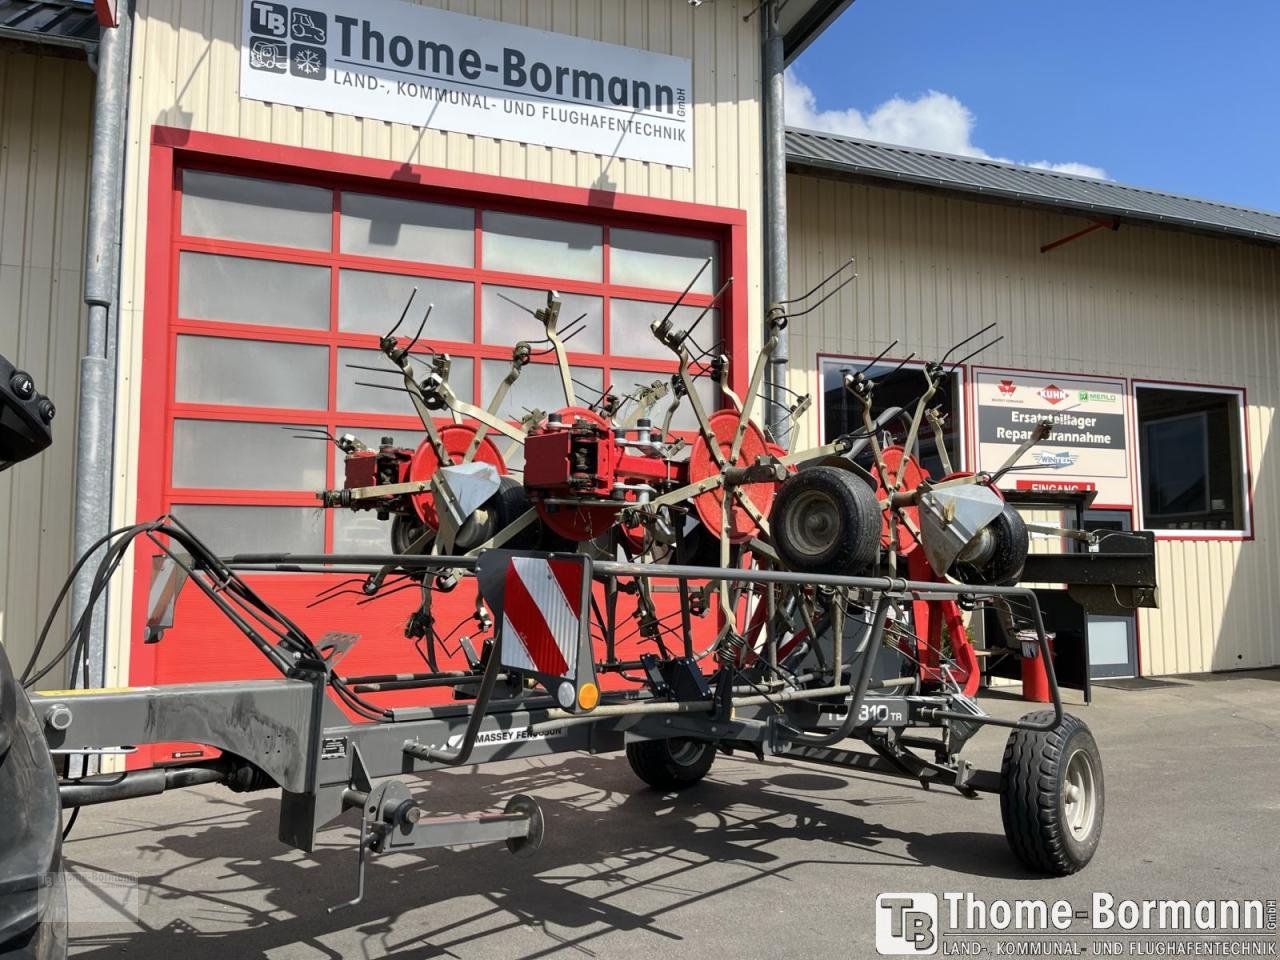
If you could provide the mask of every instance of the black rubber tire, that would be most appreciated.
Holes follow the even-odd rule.
[[[497,523],[495,529],[500,531],[533,507],[521,482],[510,476],[502,476],[500,480],[499,488],[489,502],[489,506],[495,510]],[[514,537],[502,545],[503,549],[526,550],[537,549],[543,536],[541,520],[536,518],[533,523],[527,526]]]
[[[411,517],[405,514],[397,514],[392,518],[390,533],[391,552],[396,555],[402,555],[407,553],[410,546],[426,529],[425,525],[419,523],[416,517]]]
[[[647,740],[631,742],[626,748],[627,759],[636,775],[648,785],[662,791],[672,791],[684,789],[701,781],[709,771],[715,758],[716,748],[711,742],[682,738],[663,740]]]
[[[1048,732],[1016,730],[1009,735],[1001,766],[1001,812],[1006,837],[1015,856],[1028,868],[1044,875],[1063,876],[1077,872],[1091,860],[1100,841],[1105,809],[1105,794],[1102,765],[1097,745],[1087,725],[1077,717],[1066,713],[1060,726]],[[1088,760],[1093,786],[1092,814],[1079,837],[1069,828],[1065,781],[1070,763],[1077,753],[1083,753]],[[1053,718],[1051,710],[1029,714],[1022,719],[1042,722]]]
[[[1016,584],[1020,578],[1029,552],[1029,535],[1021,514],[1013,507],[1006,504],[1001,513],[989,526],[995,541],[990,559],[980,567],[958,561],[950,572],[959,582],[980,585],[1008,586]]]
[[[874,491],[855,474],[837,467],[819,466],[792,475],[781,484],[770,514],[771,540],[781,559],[790,570],[806,573],[856,574],[864,571],[876,561],[880,550],[882,515]],[[799,527],[802,515],[809,518],[808,530]],[[811,526],[819,519],[826,521],[819,527]]]

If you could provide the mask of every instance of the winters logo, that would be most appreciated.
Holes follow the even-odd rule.
[[[285,4],[260,0],[250,0],[250,29],[252,34],[249,53],[249,66],[254,69],[306,79],[324,80],[327,72],[327,15],[323,12],[299,7],[289,8]]]
[[[1038,394],[1044,400],[1052,404],[1057,404],[1069,398],[1069,392],[1051,383],[1039,391]]]
[[[1063,451],[1056,453],[1041,451],[1033,454],[1032,461],[1041,466],[1053,469],[1065,469],[1075,465],[1078,460],[1078,456],[1068,451]]]

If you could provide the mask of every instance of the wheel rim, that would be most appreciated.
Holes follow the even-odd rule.
[[[670,757],[677,766],[689,766],[695,764],[701,757],[707,746],[705,742],[687,739],[674,739],[669,742]]]
[[[837,504],[830,496],[818,491],[810,491],[801,495],[791,504],[784,521],[789,541],[809,556],[821,555],[830,549],[837,542],[842,526]]]
[[[1063,808],[1064,818],[1072,837],[1078,841],[1086,839],[1093,830],[1096,817],[1096,779],[1093,763],[1087,752],[1081,749],[1074,752],[1068,760],[1063,782]]]

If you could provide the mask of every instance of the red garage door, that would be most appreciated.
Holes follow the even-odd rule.
[[[388,552],[388,527],[372,514],[318,509],[315,491],[342,485],[341,455],[328,443],[298,437],[307,430],[354,434],[372,446],[388,435],[401,445],[417,444],[422,428],[395,377],[357,367],[391,368],[378,350],[378,340],[396,321],[415,287],[414,306],[401,332],[415,331],[428,303],[434,305],[416,353],[447,352],[453,357],[450,385],[459,396],[484,406],[509,368],[513,344],[542,336],[530,314],[553,288],[563,299],[562,327],[579,317],[583,328],[567,345],[581,398],[593,401],[607,385],[624,395],[674,372],[673,357],[649,335],[649,321],[666,311],[708,257],[712,261],[678,310],[691,318],[711,303],[743,231],[739,212],[665,204],[656,216],[647,202],[542,186],[380,164],[207,137],[171,150],[162,131],[153,154],[143,427],[139,511],[142,518],[170,510],[221,554],[244,551]],[[420,654],[402,632],[418,591],[409,590],[367,603],[354,591],[313,607],[318,594],[338,581],[334,576],[275,574],[254,577],[255,586],[316,635],[332,629],[361,633],[362,640],[343,665],[347,674],[421,669]],[[135,684],[271,675],[266,663],[194,593],[180,604],[178,625],[159,645],[133,645],[131,674]],[[525,368],[500,412],[514,422],[530,409],[553,410],[565,402],[550,355]],[[702,320],[696,336],[706,348],[723,341],[730,356],[742,324],[743,298],[737,291]],[[447,651],[469,632],[470,596],[436,605]],[[716,405],[714,384],[703,379],[703,403]],[[518,472],[523,452],[514,445],[507,466]],[[687,402],[672,426],[692,426]],[[264,150],[272,164],[254,162]]]

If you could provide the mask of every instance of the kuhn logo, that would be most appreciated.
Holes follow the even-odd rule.
[[[1050,384],[1040,390],[1038,394],[1041,398],[1052,404],[1057,404],[1069,398],[1069,392],[1061,388],[1054,384]]]
[[[1015,382],[1009,379],[1002,379],[997,385],[998,392],[1005,396],[1010,396],[1015,392],[1016,388]]]

